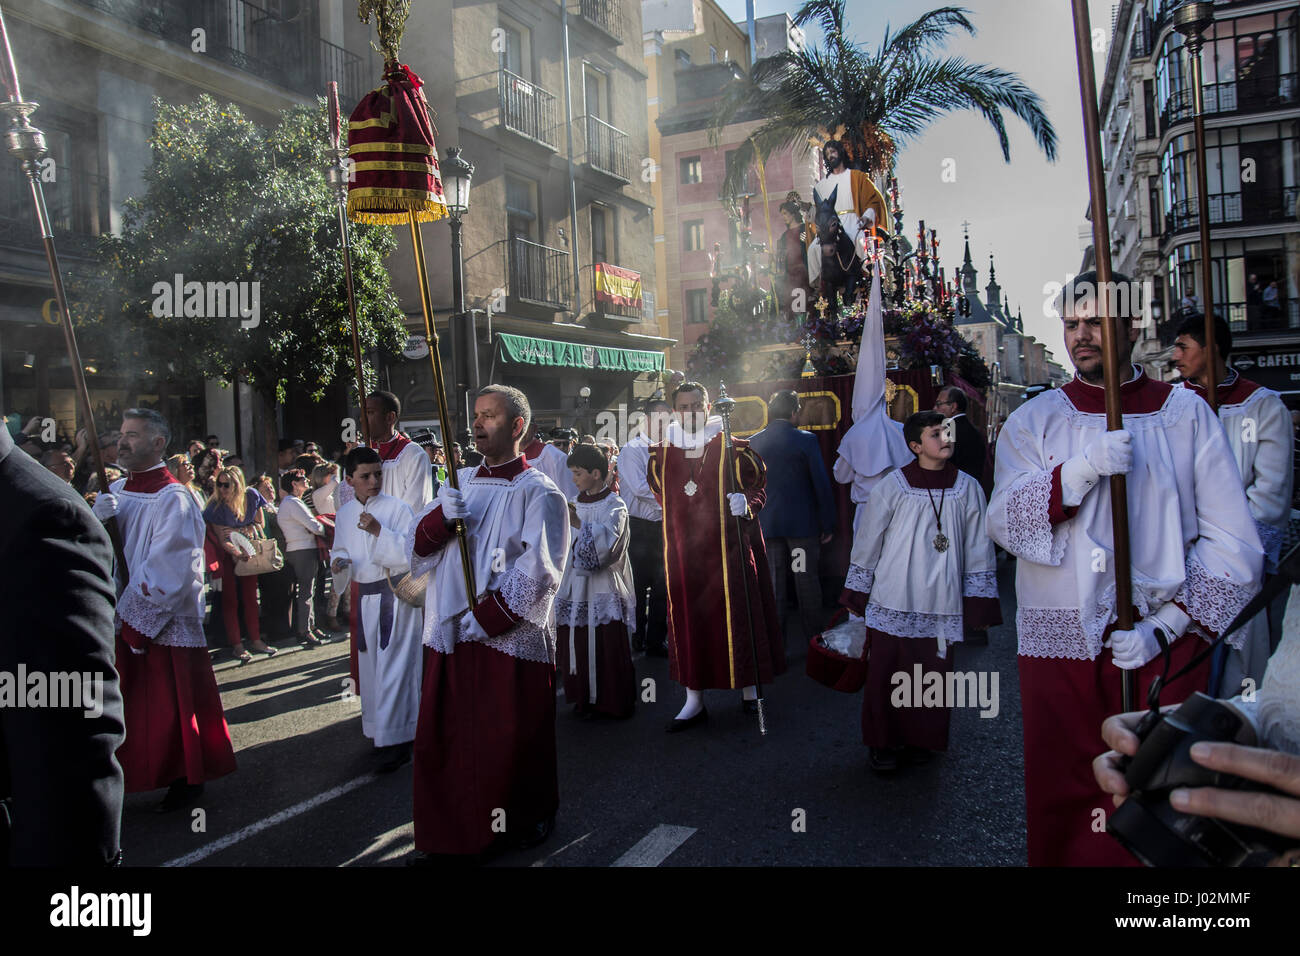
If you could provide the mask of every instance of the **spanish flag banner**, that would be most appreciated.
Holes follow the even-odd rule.
[[[609,264],[597,262],[595,266],[595,285],[597,301],[627,307],[642,308],[642,285],[641,274]]]

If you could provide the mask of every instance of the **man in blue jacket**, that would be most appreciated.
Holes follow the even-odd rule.
[[[831,540],[835,524],[836,510],[829,477],[816,436],[795,426],[800,406],[799,394],[791,389],[775,392],[768,401],[769,425],[751,439],[750,445],[766,464],[767,504],[758,515],[767,545],[781,630],[784,636],[788,607],[789,580],[793,576],[805,641],[821,630],[823,622],[822,600],[818,571],[820,547]]]

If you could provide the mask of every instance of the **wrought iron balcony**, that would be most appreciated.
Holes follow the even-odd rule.
[[[586,163],[591,168],[626,183],[632,182],[632,162],[629,135],[596,117],[588,115],[586,119]]]
[[[545,146],[554,151],[558,150],[558,111],[556,95],[506,69],[500,69],[499,74],[499,97],[502,125],[513,132]]]
[[[126,23],[190,49],[195,27],[205,30],[206,55],[306,96],[323,95],[329,80],[338,80],[345,110],[350,110],[365,92],[364,63],[360,57],[308,31],[302,22],[285,19],[249,0],[75,0],[81,5],[104,12]]]
[[[1295,107],[1300,101],[1300,74],[1293,72],[1253,77],[1203,86],[1205,115],[1255,112]],[[1171,125],[1192,120],[1195,115],[1193,96],[1191,89],[1181,89],[1172,94],[1162,107],[1161,124],[1162,133]]]
[[[1248,225],[1287,221],[1294,221],[1297,198],[1300,198],[1300,187],[1272,188],[1256,184],[1245,196],[1246,202],[1241,191],[1209,195],[1209,220],[1211,225]],[[1199,228],[1199,205],[1196,196],[1175,202],[1165,217],[1165,237],[1178,232]]]
[[[557,311],[568,309],[571,304],[571,282],[568,251],[548,247],[519,237],[508,240],[509,294],[523,302],[552,308]]]
[[[108,230],[108,184],[106,178],[96,174],[82,173],[63,167],[55,167],[53,180],[43,181],[43,189],[52,228],[64,251],[85,255],[91,251],[98,236]],[[40,236],[26,174],[16,162],[0,162],[0,235],[9,243],[26,247],[39,248]]]
[[[582,19],[597,28],[620,44],[625,33],[625,19],[621,3],[616,0],[579,0],[579,12]]]

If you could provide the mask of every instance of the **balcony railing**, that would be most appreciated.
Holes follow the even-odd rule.
[[[1292,107],[1300,101],[1300,74],[1294,72],[1204,85],[1204,108],[1206,115],[1251,112]],[[1191,89],[1182,89],[1171,95],[1162,111],[1162,132],[1173,124],[1191,120],[1195,116],[1193,96]]]
[[[1145,59],[1151,54],[1153,37],[1155,32],[1154,23],[1145,13],[1139,13],[1139,19],[1134,31],[1130,51],[1131,59]]]
[[[632,160],[628,134],[598,118],[588,115],[587,122],[586,162],[594,169],[627,183],[632,181]]]
[[[569,308],[571,297],[571,285],[569,253],[517,237],[508,241],[509,292],[511,296],[528,303],[551,307],[558,311]]]
[[[191,49],[195,27],[205,30],[206,55],[304,95],[323,95],[328,80],[338,80],[345,109],[351,109],[365,91],[364,63],[360,57],[309,32],[301,22],[284,19],[249,0],[77,0],[81,5],[99,10],[145,31]]]
[[[63,249],[74,253],[87,254],[94,245],[96,237],[108,230],[108,191],[106,178],[96,174],[80,173],[64,167],[55,167],[53,180],[43,182],[43,190],[52,228]],[[40,235],[31,198],[30,188],[26,175],[16,162],[0,163],[0,235],[14,244],[36,248],[40,245]]]
[[[1280,299],[1276,304],[1233,302],[1215,302],[1214,311],[1226,319],[1232,332],[1246,334],[1275,332],[1300,329],[1300,301]],[[1175,310],[1173,315],[1160,321],[1157,326],[1157,335],[1162,343],[1171,345],[1183,320],[1189,315],[1201,315],[1194,310]]]
[[[1245,204],[1242,191],[1209,195],[1209,220],[1211,225],[1258,224],[1293,220],[1296,201],[1300,194],[1299,187],[1271,188],[1255,186],[1247,195],[1249,202]],[[1165,216],[1165,235],[1197,227],[1199,223],[1199,205],[1196,196],[1175,202]]]
[[[625,34],[625,19],[621,3],[616,0],[580,0],[579,11],[582,18],[612,37],[620,41]]]
[[[553,150],[558,150],[558,111],[556,97],[551,93],[508,70],[500,69],[499,74],[499,98],[502,124],[508,129],[522,136],[544,145]]]

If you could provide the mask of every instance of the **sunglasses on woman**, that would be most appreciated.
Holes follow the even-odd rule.
[[[226,488],[231,487],[231,482],[227,481],[217,481],[217,487],[222,488]]]

